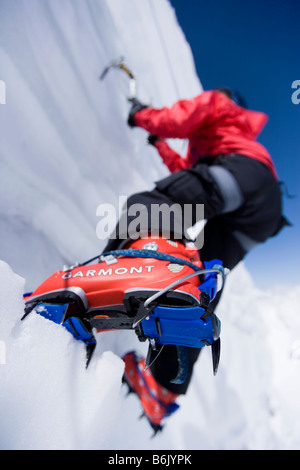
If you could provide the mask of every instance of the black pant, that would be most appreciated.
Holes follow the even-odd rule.
[[[277,182],[264,164],[245,156],[233,154],[233,155],[203,159],[191,169],[179,171],[158,182],[153,190],[133,195],[128,200],[128,208],[137,203],[143,204],[149,208],[153,204],[166,203],[170,206],[175,203],[183,207],[184,204],[204,204],[204,217],[207,221],[204,230],[204,244],[200,251],[200,256],[203,261],[217,258],[223,261],[224,266],[232,269],[241,261],[249,250],[257,244],[278,233],[284,224],[284,220],[282,216],[281,193]],[[151,371],[157,381],[175,393],[185,393],[192,375],[193,366],[198,357],[201,350],[189,347],[189,370],[187,380],[181,385],[171,384],[170,380],[176,376],[178,364],[177,359],[176,347],[169,345],[164,347],[163,351],[151,367]],[[238,187],[233,191],[229,184],[227,188],[223,180],[217,180],[211,167],[221,167],[227,171]],[[104,252],[116,249],[119,245],[119,240],[110,240]],[[228,201],[234,210],[226,211],[225,206]],[[219,295],[214,302],[215,308],[219,300]],[[239,200],[235,206],[235,197]]]

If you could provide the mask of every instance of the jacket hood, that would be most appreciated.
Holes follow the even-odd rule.
[[[268,117],[265,113],[256,111],[248,110],[241,108],[243,114],[248,126],[250,131],[254,138],[256,138],[261,132],[265,126],[268,121]]]

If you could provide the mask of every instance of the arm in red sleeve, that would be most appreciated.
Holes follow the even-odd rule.
[[[168,145],[166,141],[162,140],[156,140],[158,141],[154,144],[159,153],[165,165],[167,166],[171,173],[172,173],[179,170],[185,169],[189,167],[187,159],[182,157]]]
[[[211,110],[210,106],[211,98],[211,91],[207,91],[190,100],[179,100],[170,108],[166,107],[159,109],[147,108],[136,113],[134,117],[136,125],[145,129],[151,134],[157,135],[162,138],[188,138],[199,129],[210,115]]]

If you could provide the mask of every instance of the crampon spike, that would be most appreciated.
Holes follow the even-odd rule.
[[[86,369],[87,369],[90,363],[96,347],[96,343],[92,343],[86,346]]]
[[[153,431],[151,438],[154,438],[157,434],[163,430],[163,426],[161,424],[157,424],[152,422],[151,421],[147,416],[145,412],[142,412],[139,417],[140,420],[144,418],[147,419],[147,420],[151,427]]]
[[[159,356],[162,351],[164,347],[164,345],[158,347],[154,345],[150,342],[148,349],[147,355],[146,357],[145,366],[144,370],[146,371],[147,370],[152,366]]]
[[[214,377],[217,374],[220,358],[221,342],[219,337],[212,345],[211,347],[212,351],[213,370]]]
[[[152,423],[149,420],[150,425],[153,430],[154,431],[152,436],[150,437],[154,438],[157,434],[163,430],[163,426],[161,425],[156,424]]]

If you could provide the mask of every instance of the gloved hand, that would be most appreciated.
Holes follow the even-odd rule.
[[[151,145],[155,146],[156,143],[159,139],[159,137],[155,135],[150,134],[147,139],[147,143]]]
[[[140,111],[143,109],[147,108],[148,106],[142,103],[136,98],[130,98],[129,100],[132,104],[129,114],[127,122],[130,127],[135,127],[136,125],[134,120],[134,116],[136,112]]]

